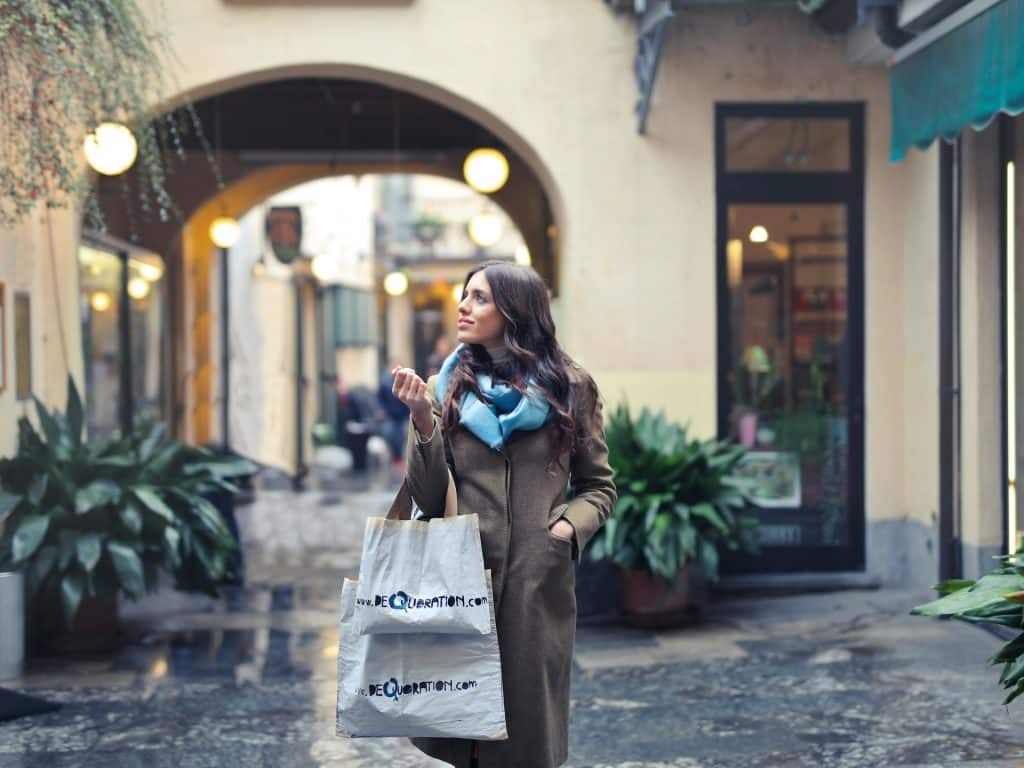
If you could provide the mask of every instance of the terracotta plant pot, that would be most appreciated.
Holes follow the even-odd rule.
[[[695,622],[707,601],[707,590],[706,581],[700,568],[696,563],[691,562],[679,569],[674,586],[661,576],[647,571],[620,569],[620,580],[623,598],[623,608],[626,620],[629,625],[646,628],[661,628],[681,626]]]

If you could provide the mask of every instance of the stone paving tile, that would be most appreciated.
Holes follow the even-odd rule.
[[[1021,707],[1002,708],[996,670],[984,662],[1000,641],[973,626],[908,617],[905,610],[927,595],[888,591],[716,601],[701,625],[686,630],[652,633],[616,626],[580,627],[574,674],[569,768],[865,768],[888,766],[904,768],[1006,768],[1024,765]],[[391,498],[393,477],[361,488],[333,488],[323,492],[262,491],[256,503],[237,511],[247,555],[245,587],[229,588],[219,600],[164,592],[123,610],[124,645],[111,657],[35,660],[17,687],[64,704],[58,713],[0,724],[0,768],[312,767],[323,766],[423,768],[440,766],[400,739],[344,739],[333,734],[337,638],[336,607],[341,577],[356,573],[365,516],[383,513]]]

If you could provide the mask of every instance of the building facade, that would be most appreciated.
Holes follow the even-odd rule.
[[[153,11],[175,52],[172,102],[230,99],[246,90],[296,82],[365,84],[406,105],[426,103],[466,123],[466,150],[476,132],[502,145],[511,157],[510,192],[502,203],[554,291],[560,337],[566,349],[593,373],[608,403],[661,409],[700,435],[731,434],[758,453],[750,470],[771,480],[761,510],[767,537],[764,557],[745,566],[755,571],[841,573],[896,585],[931,585],[939,575],[942,546],[956,546],[966,576],[1007,545],[1006,476],[995,471],[1005,455],[1007,399],[991,388],[1006,352],[989,334],[1005,327],[998,298],[1006,258],[972,195],[999,195],[998,153],[984,162],[988,181],[973,185],[970,167],[992,132],[963,134],[959,239],[961,392],[955,532],[948,528],[942,391],[943,241],[946,151],[934,144],[893,162],[891,82],[873,25],[840,24],[838,33],[791,4],[718,3],[683,7],[661,20],[614,9],[596,0],[333,2],[315,4],[183,1]],[[282,189],[322,176],[401,169],[459,178],[459,162],[401,142],[430,116],[406,109],[400,132],[393,121],[367,127],[367,146],[386,132],[382,151],[325,158],[322,150],[253,161],[252,149],[226,151],[224,191],[199,182],[201,162],[181,177],[188,221],[141,231],[141,244],[167,261],[175,430],[196,443],[218,439],[217,254],[206,234],[211,219],[225,211],[238,218]],[[4,316],[11,340],[15,293],[32,297],[32,388],[47,402],[62,402],[65,372],[82,375],[76,256],[80,225],[75,215],[55,213],[0,236],[0,281],[5,283]],[[9,383],[0,395],[0,453],[14,450],[14,422],[26,403]],[[249,127],[281,139],[299,130],[301,110],[288,122],[270,108]],[[340,143],[358,134],[358,116],[375,114],[368,90],[348,104]],[[637,85],[637,51],[658,62],[653,90]],[[16,345],[8,341],[4,368],[12,370]],[[637,98],[643,101],[644,133],[638,133]]]

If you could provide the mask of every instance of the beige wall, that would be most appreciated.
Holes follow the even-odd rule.
[[[83,391],[80,321],[78,310],[78,277],[77,254],[79,230],[77,213],[69,210],[36,209],[20,225],[11,229],[0,228],[0,281],[4,286],[4,301],[2,323],[5,385],[0,393],[0,456],[9,456],[17,449],[17,418],[27,414],[35,421],[32,400],[16,400],[14,293],[26,293],[30,295],[31,359],[32,392],[49,407],[64,408],[67,394],[66,384],[68,370],[74,375],[79,391]]]

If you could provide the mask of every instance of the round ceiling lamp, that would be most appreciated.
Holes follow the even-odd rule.
[[[238,222],[233,218],[226,216],[222,216],[217,218],[211,223],[209,233],[211,239],[216,246],[220,248],[230,248],[237,242],[240,236],[240,228]]]
[[[408,288],[408,279],[405,273],[396,271],[387,274],[384,280],[384,290],[388,295],[397,297],[405,294]]]
[[[90,304],[93,310],[99,313],[107,311],[110,307],[112,303],[110,294],[104,291],[97,291],[91,295]]]
[[[140,277],[135,277],[128,280],[127,291],[130,297],[137,300],[142,300],[149,294],[150,288],[150,283],[146,280]]]
[[[104,122],[100,124],[93,132],[87,135],[84,144],[85,157],[90,166],[99,173],[110,176],[121,174],[132,166],[137,156],[137,141],[129,128],[119,123]]]
[[[750,231],[749,236],[749,240],[754,243],[763,243],[767,242],[769,238],[769,234],[766,228],[761,225],[755,225]]]
[[[495,212],[485,210],[475,216],[469,223],[468,228],[470,237],[474,243],[483,248],[491,247],[501,240],[503,229],[501,220]]]
[[[479,148],[470,153],[465,160],[463,169],[465,180],[470,187],[479,192],[487,194],[495,192],[504,186],[509,176],[509,167],[508,162],[504,154],[494,148]]]

